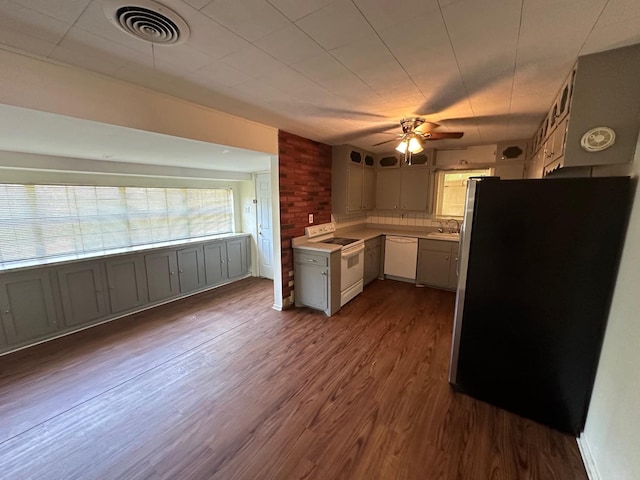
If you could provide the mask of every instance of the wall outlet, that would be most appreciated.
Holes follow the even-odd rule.
[[[309,214],[308,216],[309,220],[309,224],[313,224],[313,214]]]

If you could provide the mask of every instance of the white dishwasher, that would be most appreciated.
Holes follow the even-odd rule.
[[[416,278],[417,252],[418,250],[418,239],[414,237],[394,236],[386,236],[385,245],[384,274],[394,279],[414,282]]]

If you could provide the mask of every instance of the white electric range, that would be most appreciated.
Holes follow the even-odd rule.
[[[308,242],[314,242],[341,245],[340,298],[340,306],[344,305],[356,296],[363,291],[364,257],[364,240],[341,237],[336,237],[335,234],[336,227],[334,222],[304,228]]]

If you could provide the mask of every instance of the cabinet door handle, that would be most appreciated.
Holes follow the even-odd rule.
[[[327,276],[327,272],[326,271],[322,271],[324,272],[321,272],[321,275]]]
[[[445,260],[449,260],[451,258],[449,256],[445,256]]]
[[[181,269],[180,268],[179,273],[183,273],[185,272]]]
[[[317,260],[313,259],[306,259],[307,262],[310,262],[317,263]]]
[[[170,271],[170,275],[175,275],[175,272],[174,271]]]
[[[5,314],[9,314],[11,312],[10,309],[7,309],[2,312]]]

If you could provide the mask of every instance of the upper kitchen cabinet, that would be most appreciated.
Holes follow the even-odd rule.
[[[490,144],[459,149],[445,150],[437,150],[435,161],[436,168],[455,169],[457,168],[464,169],[472,168],[477,165],[489,165],[495,163],[496,153],[496,144]]]
[[[503,179],[522,179],[524,175],[525,160],[527,153],[527,139],[497,143],[496,147],[495,164],[495,175]]]
[[[568,76],[534,138],[536,150],[544,149],[544,176],[562,167],[587,167],[591,166],[628,163],[632,161],[640,127],[640,44],[580,57]]]
[[[369,153],[348,145],[334,146],[332,152],[332,209],[334,214],[354,213],[373,209],[375,198],[375,162],[373,154]]]
[[[376,208],[382,210],[425,211],[430,211],[432,187],[432,171],[425,162],[410,165],[403,164],[399,169],[378,170],[376,180]]]

